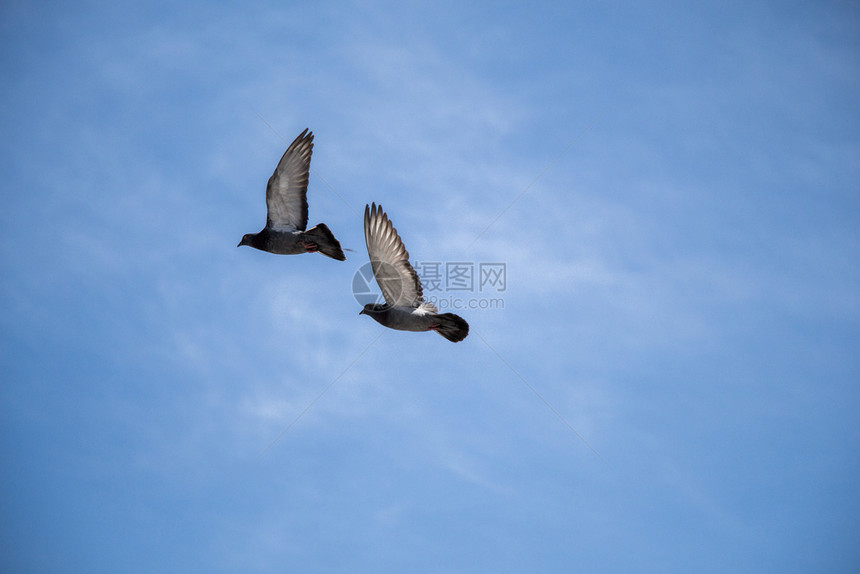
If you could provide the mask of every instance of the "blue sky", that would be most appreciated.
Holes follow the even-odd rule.
[[[860,562],[860,147],[860,10],[849,2],[769,3],[459,3],[46,3],[10,1],[0,7],[2,190],[0,216],[0,568],[5,572],[856,572]],[[500,298],[504,308],[462,310],[472,334],[456,346],[436,335],[388,331],[359,313],[350,286],[365,257],[361,213],[371,200],[385,206],[415,261],[506,264],[504,292],[437,293],[458,300]],[[243,234],[263,227],[265,183],[288,143],[306,126],[316,134],[309,191],[310,221],[327,223],[349,251],[345,264],[317,256],[282,257],[235,246]]]

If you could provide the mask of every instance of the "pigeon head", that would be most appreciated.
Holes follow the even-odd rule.
[[[245,234],[242,238],[237,247],[245,245],[255,247],[257,247],[258,239],[258,234]]]
[[[366,315],[378,313],[382,313],[388,310],[389,308],[388,304],[373,303],[369,303],[364,305],[363,309],[359,313],[360,315],[364,314]]]

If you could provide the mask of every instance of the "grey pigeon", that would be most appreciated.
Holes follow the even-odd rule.
[[[247,245],[270,253],[287,255],[318,252],[340,261],[345,261],[345,256],[339,242],[324,223],[320,223],[306,231],[308,216],[307,192],[309,168],[313,146],[313,133],[305,129],[290,145],[284,153],[268,183],[266,192],[267,220],[265,228],[258,233],[244,235],[238,246]]]
[[[386,304],[374,303],[366,304],[360,313],[368,315],[382,325],[396,330],[415,331],[435,331],[450,341],[459,342],[468,335],[469,325],[463,318],[451,313],[440,314],[433,303],[424,301],[421,280],[409,262],[409,254],[396,230],[381,207],[375,204],[366,207],[364,221],[365,240],[374,276],[381,290]]]

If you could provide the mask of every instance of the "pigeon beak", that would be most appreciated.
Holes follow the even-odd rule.
[[[359,314],[360,315],[366,314],[364,309],[362,309]]]

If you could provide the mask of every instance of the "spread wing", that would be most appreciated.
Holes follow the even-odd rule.
[[[417,307],[424,303],[421,283],[417,274],[409,262],[409,254],[396,230],[381,207],[375,204],[366,207],[364,221],[365,236],[368,253],[375,278],[388,305],[397,306]]]
[[[268,182],[266,195],[267,211],[267,227],[280,231],[305,231],[308,219],[307,191],[309,169],[313,145],[313,133],[306,129],[289,145]]]

